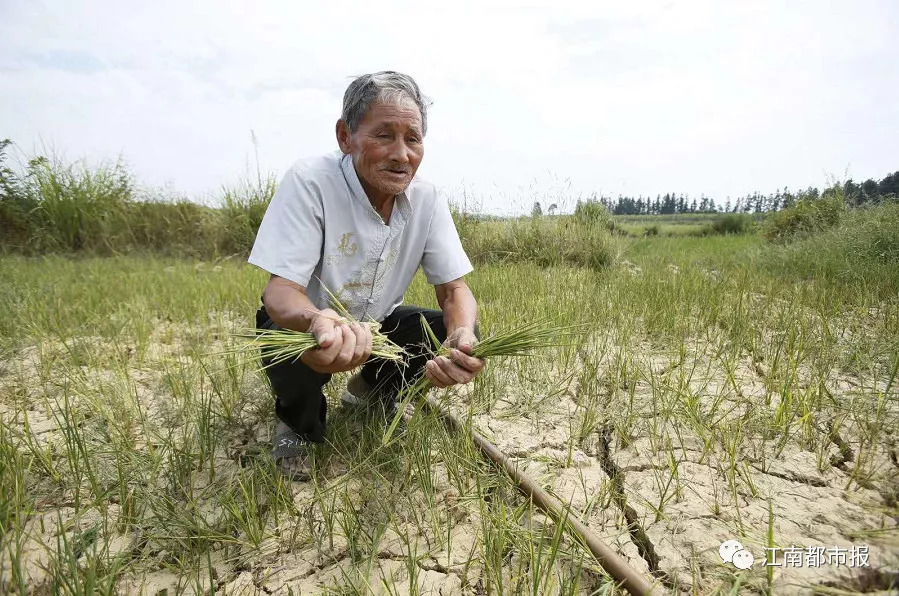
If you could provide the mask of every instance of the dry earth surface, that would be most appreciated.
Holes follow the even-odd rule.
[[[0,444],[4,465],[19,467],[14,483],[2,487],[10,525],[3,536],[1,590],[40,593],[79,593],[65,578],[110,578],[106,591],[131,594],[219,593],[224,594],[495,594],[592,594],[616,590],[586,550],[520,497],[509,480],[484,461],[466,438],[448,435],[436,418],[417,412],[394,441],[382,447],[383,418],[340,405],[343,374],[329,384],[330,442],[316,451],[317,473],[309,483],[292,483],[278,477],[268,455],[273,409],[262,374],[219,354],[242,323],[240,316],[213,312],[205,323],[189,326],[150,316],[139,322],[150,330],[142,343],[119,343],[101,335],[41,341],[10,351],[0,365]],[[899,569],[897,517],[899,408],[888,371],[874,365],[867,371],[802,347],[803,338],[826,336],[839,347],[863,345],[879,312],[830,320],[825,332],[817,313],[802,313],[803,326],[778,328],[776,320],[741,345],[722,327],[658,342],[647,323],[637,318],[626,327],[598,325],[578,349],[552,351],[527,359],[493,362],[476,383],[436,394],[450,410],[489,438],[665,592],[833,593],[886,591]],[[766,547],[869,548],[868,565],[765,566]],[[737,538],[756,559],[746,572],[720,561],[719,544]],[[771,309],[771,298],[746,296],[761,310]],[[622,274],[639,278],[644,272],[634,265]]]

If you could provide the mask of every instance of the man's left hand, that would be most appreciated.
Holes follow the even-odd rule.
[[[425,366],[425,375],[435,387],[443,388],[458,384],[469,383],[483,368],[485,363],[483,359],[477,358],[470,355],[474,346],[478,341],[472,328],[466,327],[459,327],[443,342],[443,346],[451,350],[446,356],[439,356],[428,361]]]

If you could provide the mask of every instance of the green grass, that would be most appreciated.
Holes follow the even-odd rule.
[[[215,258],[249,254],[258,227],[276,188],[276,179],[271,175],[246,176],[235,185],[223,187],[214,207],[154,190],[141,188],[123,161],[92,164],[81,161],[71,162],[54,153],[29,157],[19,156],[25,167],[15,168],[9,165],[10,141],[0,140],[0,227],[4,232],[0,237],[0,251],[32,255],[55,253],[65,254],[112,255],[143,252],[203,258]]]
[[[268,455],[274,409],[262,374],[224,353],[232,333],[250,326],[267,275],[234,258],[211,261],[138,256],[105,258],[31,257],[0,256],[0,585],[4,591],[60,593],[236,591],[241,582],[284,593],[319,589],[341,594],[440,590],[476,594],[615,593],[615,588],[589,553],[538,512],[463,436],[449,435],[437,418],[421,412],[383,445],[387,419],[342,408],[337,398],[347,375],[338,375],[327,389],[331,405],[327,443],[315,449],[316,472],[308,484],[292,484],[279,477]],[[836,276],[807,275],[757,236],[661,237],[615,239],[615,259],[596,268],[563,260],[540,264],[533,257],[481,264],[470,277],[485,336],[551,315],[562,324],[588,324],[590,332],[573,346],[551,348],[531,358],[493,360],[473,384],[437,394],[456,415],[514,457],[583,522],[668,588],[727,593],[743,588],[775,592],[791,578],[760,566],[741,573],[716,559],[719,542],[736,537],[760,559],[765,545],[871,544],[872,564],[896,556],[896,465],[891,461],[899,419],[897,388],[899,302],[890,261],[859,283]],[[436,307],[433,291],[419,275],[407,294],[407,302]]]

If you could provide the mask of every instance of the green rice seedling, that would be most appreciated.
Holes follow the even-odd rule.
[[[584,324],[557,325],[550,319],[542,319],[508,330],[500,332],[480,341],[473,347],[471,355],[477,358],[488,359],[500,357],[514,357],[531,356],[541,349],[569,346],[582,338],[586,328]],[[432,385],[423,372],[413,383],[402,390],[396,412],[382,439],[382,446],[389,443],[405,412],[407,405],[422,398]],[[432,345],[429,349],[434,357],[448,355],[452,350],[441,343],[422,316],[421,324]]]
[[[98,547],[96,539],[97,528],[92,528],[79,534],[75,532],[70,539],[66,531],[61,530],[57,536],[57,547],[51,558],[51,568],[53,583],[49,593],[74,596],[103,595],[112,595],[116,593],[115,585],[118,574],[125,564],[125,556],[118,555],[111,558]],[[58,517],[60,529],[63,525],[62,518]]]
[[[678,471],[679,462],[675,459],[670,439],[668,438],[668,446],[665,452],[667,456],[667,468],[663,469],[654,467],[651,468],[655,484],[659,494],[659,501],[657,506],[650,503],[650,507],[655,511],[655,522],[659,522],[664,516],[665,508],[668,502],[672,500],[681,500],[682,489]]]
[[[31,467],[28,458],[18,451],[5,424],[0,424],[0,481],[5,490],[0,491],[0,556],[3,563],[0,567],[0,587],[4,586],[15,587],[21,595],[27,592],[25,566],[21,556],[23,543],[26,539],[24,528],[25,521],[34,507],[28,488],[26,471]]]
[[[27,410],[22,410],[22,414],[24,425],[23,440],[32,457],[31,464],[38,468],[38,471],[50,479],[55,483],[61,486],[65,484],[64,476],[55,463],[52,450],[49,446],[43,447],[38,444],[31,430]]]
[[[276,500],[278,495],[272,495],[265,489],[269,488],[263,483],[259,483],[254,473],[251,470],[249,474],[239,474],[220,500],[231,525],[239,536],[243,536],[251,546],[257,549],[266,535],[266,527],[271,509],[270,501]]]

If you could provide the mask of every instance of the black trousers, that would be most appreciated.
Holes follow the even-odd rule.
[[[370,360],[362,366],[361,374],[367,383],[373,387],[383,388],[388,395],[396,393],[404,384],[412,381],[422,370],[429,357],[424,347],[430,343],[421,325],[422,315],[438,339],[443,342],[447,335],[442,311],[414,306],[403,306],[398,307],[382,321],[381,332],[387,335],[394,343],[405,348],[408,353],[404,366],[390,361]],[[327,402],[322,390],[331,378],[332,374],[315,372],[301,361],[297,360],[292,362],[283,362],[265,369],[273,390],[277,417],[309,442],[324,442],[326,426]],[[262,306],[256,313],[256,326],[261,329],[279,329]],[[261,361],[267,366],[270,361],[263,352]]]

